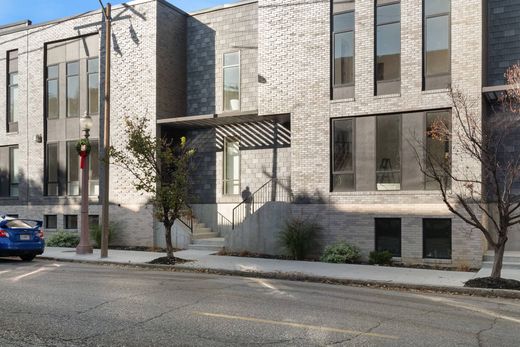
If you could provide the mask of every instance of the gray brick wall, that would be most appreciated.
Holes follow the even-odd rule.
[[[198,13],[188,18],[187,29],[187,55],[188,59],[187,70],[187,115],[222,113],[223,105],[223,53],[240,51],[241,63],[241,111],[257,110],[257,60],[258,50],[257,3],[247,3],[225,9]]]

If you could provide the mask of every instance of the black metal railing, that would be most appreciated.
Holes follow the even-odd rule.
[[[273,178],[260,187],[259,189],[252,193],[250,197],[245,199],[233,209],[232,220],[232,229],[234,229],[248,217],[253,214],[265,204],[269,202],[279,201],[284,202],[291,202],[293,197],[290,185],[290,179],[281,179]]]
[[[178,219],[181,223],[185,225],[190,231],[193,235],[193,212],[190,206],[188,205],[187,204],[186,208],[181,211],[181,215]]]
[[[219,212],[217,210],[217,226],[220,237],[223,237],[226,233],[232,229],[232,222],[227,218]]]

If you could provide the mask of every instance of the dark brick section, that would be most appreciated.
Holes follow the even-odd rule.
[[[520,0],[488,0],[488,56],[487,85],[501,85],[505,84],[504,73],[509,66],[520,61]]]

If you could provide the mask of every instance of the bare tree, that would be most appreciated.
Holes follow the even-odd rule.
[[[165,237],[168,257],[174,259],[171,230],[176,219],[181,216],[181,211],[185,209],[189,194],[189,178],[191,170],[190,161],[196,151],[187,147],[185,137],[181,138],[180,143],[174,143],[170,138],[153,136],[148,126],[148,121],[145,117],[134,119],[126,118],[126,131],[129,136],[124,149],[111,148],[110,157],[114,164],[127,170],[134,178],[133,184],[137,191],[150,194],[150,202],[154,207],[155,217],[165,226]]]
[[[513,144],[515,135],[518,136],[520,128],[520,66],[514,65],[508,69],[505,75],[510,88],[499,97],[490,115],[481,115],[479,101],[472,99],[459,90],[451,90],[450,94],[453,105],[452,125],[444,119],[434,120],[426,134],[429,140],[451,145],[452,155],[443,155],[433,146],[421,145],[422,153],[416,149],[416,156],[427,179],[437,183],[444,202],[450,211],[472,227],[481,231],[495,254],[491,277],[496,279],[501,277],[505,246],[512,227],[520,223],[520,198],[513,186],[520,181],[520,153],[515,152]],[[452,158],[465,165],[452,165]]]

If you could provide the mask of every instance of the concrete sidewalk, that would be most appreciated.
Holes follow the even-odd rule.
[[[452,288],[463,288],[464,282],[475,277],[489,276],[489,268],[484,268],[478,272],[463,272],[364,265],[335,264],[315,262],[236,257],[211,255],[211,251],[187,250],[174,253],[176,257],[193,261],[173,266],[177,270],[205,271],[240,275],[263,276],[292,279],[333,281],[337,282],[397,286],[416,288],[424,287],[433,289],[437,288],[446,290]],[[135,251],[109,250],[109,258],[101,259],[99,255],[99,250],[95,250],[93,255],[76,255],[75,250],[71,248],[63,248],[47,247],[44,254],[40,257],[54,260],[135,265],[152,267],[155,265],[145,264],[152,260],[165,255],[164,253]],[[520,270],[505,270],[503,277],[520,280]],[[160,265],[156,267],[165,267],[165,265]]]

